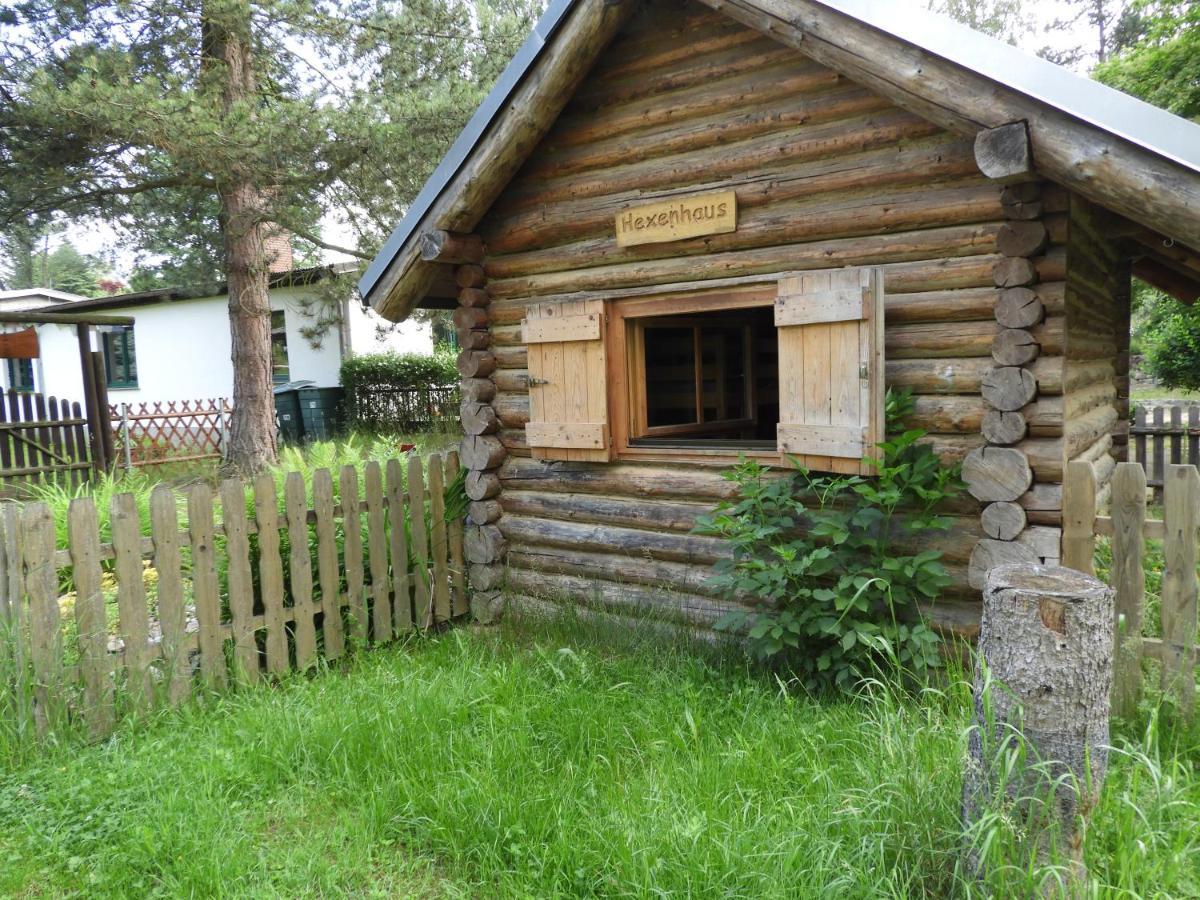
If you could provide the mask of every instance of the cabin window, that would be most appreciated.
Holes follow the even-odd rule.
[[[694,289],[654,296],[536,303],[527,307],[521,334],[527,347],[530,402],[526,441],[534,458],[588,462],[618,459],[685,459],[726,464],[746,455],[772,464],[793,460],[811,470],[871,475],[875,444],[883,439],[883,317],[882,274],[879,270],[848,268],[794,273],[725,290]]]
[[[710,449],[774,449],[778,408],[777,342],[770,305],[741,310],[719,310],[663,316],[631,317],[626,320],[627,365],[630,371],[629,442],[630,447]]]
[[[107,387],[115,389],[129,389],[138,387],[136,353],[133,326],[114,326],[105,329],[100,334],[106,375]]]
[[[273,382],[277,384],[287,383],[290,379],[290,372],[288,354],[285,310],[273,310],[271,314],[271,350]]]
[[[10,390],[21,393],[29,393],[35,391],[33,360],[25,358],[6,360]]]

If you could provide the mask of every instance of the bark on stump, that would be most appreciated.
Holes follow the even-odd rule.
[[[1018,563],[991,569],[986,584],[974,682],[975,725],[970,736],[963,791],[963,819],[968,830],[999,803],[1018,812],[1032,827],[1039,859],[1049,862],[1055,854],[1077,880],[1056,894],[1073,895],[1083,882],[1082,848],[1087,819],[1099,796],[1106,769],[1113,646],[1113,591],[1096,579],[1070,569]],[[1004,778],[1004,759],[1019,742],[1026,747],[1021,766]],[[970,866],[982,877],[981,862],[972,851]]]

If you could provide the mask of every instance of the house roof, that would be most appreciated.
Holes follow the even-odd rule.
[[[174,287],[127,293],[101,297],[79,299],[70,304],[70,311],[115,309],[222,296],[228,291],[225,282],[191,287]],[[354,264],[337,264],[297,269],[272,275],[270,279],[270,288],[275,289],[312,284],[334,276],[344,274],[356,268]]]
[[[912,110],[956,131],[971,133],[1022,119],[1030,122],[1037,170],[1128,216],[1132,205],[1143,199],[1146,213],[1135,217],[1146,226],[1200,248],[1200,166],[1200,126],[935,14],[890,0],[700,0],[711,7],[792,46]],[[436,264],[420,260],[413,252],[422,228],[449,228],[449,223],[436,221],[438,212],[472,190],[471,180],[458,177],[490,135],[500,132],[505,119],[522,114],[513,101],[524,82],[534,78],[572,14],[595,4],[613,5],[613,0],[555,0],[452,146],[358,284],[363,300],[388,318],[403,319],[421,298]],[[1131,167],[1143,171],[1143,185],[1110,190],[1112,172]],[[1071,160],[1054,147],[1069,132],[1090,146]],[[1169,214],[1177,218],[1188,216],[1186,227],[1173,229],[1165,224]],[[1035,132],[1033,121],[1048,111],[1055,114]],[[472,227],[487,209],[472,209]],[[886,50],[881,59],[865,49]],[[967,101],[974,92],[977,106]]]
[[[11,301],[18,301],[28,299],[44,298],[54,303],[65,303],[81,301],[87,299],[81,295],[44,287],[29,287],[31,288],[13,289],[0,291],[0,303]]]

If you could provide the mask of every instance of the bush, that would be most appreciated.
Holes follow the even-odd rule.
[[[432,355],[411,353],[399,354],[392,352],[356,356],[343,361],[341,368],[341,384],[348,392],[356,390],[416,388],[454,384],[458,379],[454,350],[446,344],[440,344]]]
[[[713,514],[701,518],[696,530],[728,540],[733,556],[716,564],[715,585],[726,595],[750,596],[760,601],[756,609],[732,611],[717,622],[717,628],[745,632],[752,652],[762,660],[782,663],[810,689],[850,687],[885,662],[917,674],[939,663],[937,635],[920,619],[916,601],[935,599],[950,580],[934,548],[907,554],[902,548],[918,548],[928,533],[948,530],[950,521],[936,514],[935,506],[961,489],[957,468],[945,467],[929,447],[916,443],[925,432],[911,429],[878,445],[881,456],[874,477],[812,475],[804,468],[779,478],[756,461],[745,461],[725,475],[739,487],[739,499],[722,502]],[[888,421],[893,428],[912,412],[911,397],[888,392]]]
[[[1140,329],[1140,341],[1145,353],[1145,367],[1148,373],[1164,387],[1172,389],[1200,390],[1200,306],[1187,306],[1165,295],[1159,295],[1154,302],[1144,307],[1145,320]]]

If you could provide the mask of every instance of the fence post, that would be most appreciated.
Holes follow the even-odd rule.
[[[1164,474],[1164,568],[1161,602],[1162,642],[1162,687],[1165,692],[1177,690],[1181,710],[1185,717],[1191,718],[1195,702],[1195,663],[1199,585],[1197,581],[1197,543],[1200,524],[1200,472],[1192,466],[1170,465]]]
[[[1112,508],[1114,532],[1112,540],[1112,582],[1116,593],[1114,614],[1115,620],[1113,707],[1114,714],[1127,717],[1135,713],[1141,692],[1142,674],[1141,664],[1145,577],[1143,563],[1146,510],[1146,474],[1140,463],[1118,463],[1113,476]]]
[[[1094,565],[1096,502],[1096,486],[1094,469],[1090,462],[1076,460],[1068,463],[1064,496],[1062,565],[1090,575],[1094,575]]]
[[[122,403],[121,408],[121,426],[123,446],[124,466],[126,472],[131,472],[133,467],[132,465],[131,442],[130,428],[128,415],[129,409],[128,403]]]
[[[228,432],[229,424],[225,413],[233,411],[227,403],[227,398],[221,397],[219,403],[219,435],[218,439],[219,443],[218,452],[220,457],[223,461],[227,458],[228,436]]]

